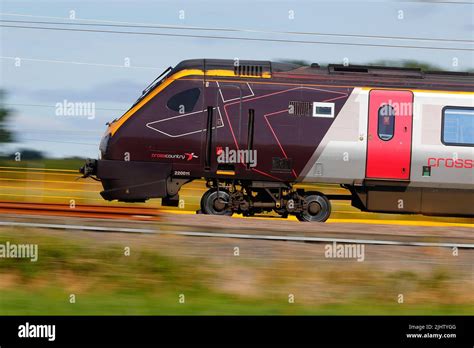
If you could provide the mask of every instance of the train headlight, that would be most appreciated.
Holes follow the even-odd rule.
[[[105,157],[109,141],[111,136],[110,133],[104,136],[103,136],[100,142],[99,148],[100,154],[100,158],[102,159]]]

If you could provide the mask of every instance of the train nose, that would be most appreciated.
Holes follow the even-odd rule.
[[[151,198],[161,198],[168,197],[167,180],[171,174],[171,163],[165,163],[130,161],[103,160],[87,159],[84,165],[79,171],[83,174],[83,178],[92,177],[93,179],[100,180],[104,189],[100,194],[105,200],[116,200],[130,202],[142,202]]]
[[[84,165],[79,169],[79,171],[83,176],[83,178],[86,178],[97,174],[97,160],[93,159],[86,159],[86,161]]]

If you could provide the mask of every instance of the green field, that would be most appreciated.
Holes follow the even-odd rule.
[[[459,274],[447,268],[435,266],[421,272],[401,266],[392,270],[385,270],[372,263],[320,263],[319,268],[297,257],[314,251],[301,243],[278,252],[279,256],[259,257],[259,253],[253,253],[251,258],[236,258],[231,255],[233,242],[208,240],[203,242],[183,237],[133,236],[85,234],[42,230],[0,228],[0,243],[36,243],[40,249],[37,263],[26,259],[0,258],[0,315],[183,315],[282,314],[287,315],[332,314],[385,314],[389,315],[406,314],[474,314],[472,290],[472,278],[458,269]],[[404,304],[397,303],[397,294],[400,290],[407,297]],[[131,246],[130,256],[124,256],[124,246]],[[250,244],[240,244],[243,251],[256,246]],[[295,303],[289,303],[289,293],[294,293]],[[281,244],[267,244],[271,248],[283,248]],[[75,294],[75,303],[70,303],[70,294]],[[220,254],[225,249],[230,249],[226,257]],[[184,303],[180,303],[180,294],[184,294]]]

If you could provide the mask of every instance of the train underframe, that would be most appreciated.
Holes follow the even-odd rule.
[[[199,213],[215,215],[231,215],[235,213],[247,216],[273,211],[283,217],[294,214],[300,221],[319,222],[327,221],[331,213],[331,200],[350,200],[352,205],[362,211],[372,212],[453,216],[474,216],[473,190],[447,189],[432,187],[412,187],[406,182],[396,182],[392,183],[366,180],[356,185],[340,185],[349,191],[347,195],[326,195],[317,191],[306,191],[302,189],[295,189],[291,183],[264,181],[242,180],[226,178],[206,178],[207,190],[202,197]],[[142,162],[132,162],[101,160],[88,160],[81,170],[85,177],[97,177],[102,183],[105,190],[100,193],[104,199],[128,202],[143,202],[151,198],[162,198],[162,206],[179,206],[179,191],[182,186],[197,178],[170,177],[171,164]]]
[[[208,191],[202,196],[200,213],[215,215],[230,215],[237,213],[246,216],[252,216],[256,214],[273,211],[285,218],[289,215],[295,215],[299,221],[316,222],[324,222],[331,216],[331,200],[350,200],[352,206],[366,212],[371,212],[405,214],[418,214],[438,216],[474,216],[473,200],[474,194],[473,190],[448,189],[425,187],[410,187],[405,184],[396,184],[390,185],[367,181],[364,185],[357,186],[349,185],[340,185],[349,191],[347,195],[326,195],[317,191],[306,191],[302,189],[294,189],[291,183],[259,181],[221,180],[209,179],[207,183]],[[162,202],[166,205],[168,201],[166,199]]]
[[[327,196],[317,191],[306,192],[301,189],[293,189],[290,184],[276,182],[256,181],[224,180],[211,179],[207,181],[208,191],[202,196],[200,213],[215,215],[231,215],[235,213],[241,214],[245,216],[252,216],[256,214],[273,211],[285,219],[289,214],[294,215],[301,221],[326,221],[329,217],[331,213],[331,203]]]
[[[291,183],[210,178],[205,182],[209,190],[202,196],[200,213],[216,215],[231,215],[235,213],[251,216],[259,213],[274,211],[284,218],[291,214],[296,216],[300,221],[326,221],[331,213],[331,206],[329,198],[320,192],[306,192],[300,189],[293,189]],[[162,206],[179,206],[179,190],[183,186],[196,178],[190,178],[172,177],[166,174],[171,172],[171,164],[143,162],[132,162],[105,160],[87,160],[85,164],[80,171],[85,177],[93,177],[101,181],[104,189],[101,193],[102,197],[107,200],[117,200],[127,202],[143,202],[151,198],[162,198]]]

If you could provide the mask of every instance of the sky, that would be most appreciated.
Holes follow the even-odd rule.
[[[209,31],[105,27],[100,29],[109,30],[228,36],[240,37],[372,44],[416,46],[411,48],[356,46],[336,44],[249,41],[161,36],[39,30],[0,27],[0,88],[7,93],[5,102],[13,114],[9,124],[15,135],[15,144],[1,145],[0,152],[14,151],[19,148],[31,148],[40,150],[52,157],[79,156],[97,158],[99,140],[106,128],[105,123],[121,115],[134,101],[145,87],[168,66],[174,66],[184,59],[205,58],[268,60],[302,60],[310,62],[362,64],[379,60],[393,60],[414,59],[433,64],[447,70],[465,70],[474,68],[474,51],[438,50],[424,49],[417,46],[471,48],[473,43],[455,43],[443,41],[392,40],[384,39],[285,34],[280,32],[302,32],[460,40],[474,40],[474,5],[461,3],[452,4],[429,1],[270,1],[266,0],[216,1],[207,0],[180,1],[112,0],[95,1],[87,0],[78,1],[58,0],[46,1],[2,0],[0,4],[0,20],[45,21],[84,24],[86,19],[110,24],[131,23],[135,25],[168,25],[247,29],[243,32]],[[95,116],[81,115],[69,116],[57,112],[56,104],[65,102],[86,103],[95,107]],[[23,25],[19,23],[1,22],[2,25]]]

